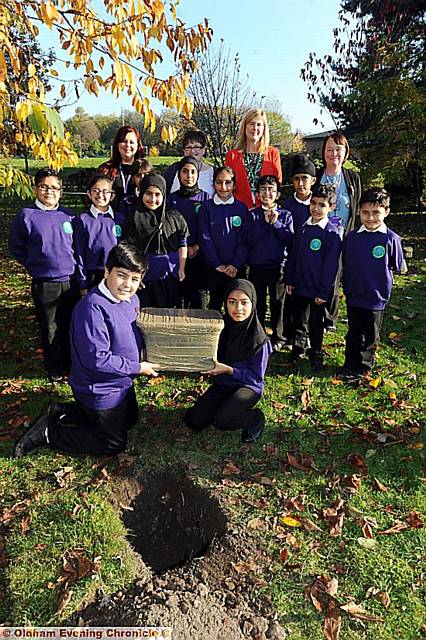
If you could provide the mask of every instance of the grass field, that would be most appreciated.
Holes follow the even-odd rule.
[[[230,521],[260,537],[271,559],[260,590],[270,595],[290,640],[320,640],[328,601],[334,602],[342,617],[342,640],[417,640],[425,634],[425,541],[424,400],[425,378],[425,220],[420,216],[391,216],[389,224],[415,248],[408,275],[396,277],[393,296],[386,313],[375,375],[357,387],[347,387],[334,378],[337,365],[342,365],[345,327],[344,304],[337,334],[326,334],[327,372],[314,379],[306,363],[297,372],[291,368],[287,351],[272,357],[262,404],[267,420],[264,438],[250,448],[241,445],[236,434],[208,431],[195,436],[185,432],[181,414],[208,381],[195,376],[167,375],[153,386],[142,380],[135,381],[142,416],[131,435],[128,454],[134,458],[136,472],[182,466],[198,484],[207,487],[228,505]],[[44,450],[19,460],[11,458],[14,440],[52,397],[63,401],[71,396],[67,384],[53,388],[44,377],[27,274],[7,256],[6,241],[12,207],[4,203],[0,250],[1,311],[0,316],[0,494],[2,498],[0,517],[0,622],[49,626],[67,617],[96,590],[108,594],[129,584],[137,572],[121,522],[107,499],[117,460],[66,456]],[[92,570],[74,575],[71,592],[63,592],[64,563],[71,553],[78,554]],[[320,597],[312,586],[318,580],[325,590]]]

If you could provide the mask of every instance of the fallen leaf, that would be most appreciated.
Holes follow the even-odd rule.
[[[155,377],[151,377],[148,379],[148,383],[150,386],[154,386],[162,384],[165,380],[165,376],[161,375]]]
[[[21,533],[22,535],[26,535],[28,532],[31,521],[31,516],[32,515],[29,514],[25,515],[21,522]]]
[[[352,453],[347,456],[347,460],[350,465],[358,468],[362,476],[363,475],[367,475],[368,473],[368,469],[364,459],[362,456],[356,453]]]
[[[290,545],[292,547],[297,549],[301,548],[302,544],[302,541],[294,536],[294,535],[290,533],[286,533],[285,539],[286,543]]]
[[[311,402],[309,389],[305,388],[303,392],[302,391],[301,399],[303,407],[305,410],[309,407],[310,403]]]
[[[285,516],[279,518],[280,523],[284,524],[284,525],[297,528],[302,526],[302,523],[298,520],[290,516]]]
[[[330,524],[329,535],[332,537],[337,537],[341,535],[342,535],[343,522],[344,518],[344,513],[342,510],[336,517],[329,520]]]
[[[409,444],[408,447],[410,449],[418,450],[422,450],[424,448],[424,444],[420,442],[416,442],[418,443]]]
[[[373,483],[375,488],[380,491],[385,492],[389,491],[388,490],[388,488],[376,478],[374,478]]]
[[[346,478],[346,483],[348,486],[349,493],[354,494],[360,489],[361,483],[362,481],[360,476],[356,474],[352,474],[352,475]]]
[[[322,532],[322,529],[311,520],[307,518],[303,517],[304,518],[300,518],[300,520],[305,530],[309,531]]]
[[[232,461],[229,461],[225,466],[222,471],[222,475],[239,475],[241,472],[240,468],[235,465]]]
[[[274,402],[273,400],[272,405],[275,409],[281,410],[285,408],[286,408],[287,405],[283,403],[275,401]]]
[[[357,540],[358,544],[364,548],[368,550],[369,550],[373,549],[376,545],[377,544],[377,540],[373,538],[366,538],[358,537]]]
[[[289,553],[287,549],[283,548],[282,548],[279,553],[279,558],[281,562],[285,563],[287,562],[289,557]]]
[[[340,613],[338,608],[335,603],[333,599],[330,599],[328,603],[326,615],[324,621],[323,631],[325,640],[339,640],[342,621]]]
[[[334,385],[342,385],[343,383],[341,379],[337,378],[335,378],[335,377],[331,379],[331,383]]]
[[[411,528],[422,528],[424,527],[424,523],[417,512],[413,511],[411,511],[408,515],[406,519],[406,521],[410,527]]]
[[[382,531],[378,531],[377,534],[384,535],[390,535],[402,532],[408,528],[408,526],[405,522],[397,521],[393,526],[387,529]]]
[[[371,523],[365,522],[363,526],[362,527],[362,531],[365,539],[373,539],[373,536],[374,538],[370,524]]]
[[[268,528],[268,526],[264,519],[263,519],[259,517],[256,517],[248,521],[247,526],[248,528],[253,529],[260,530],[264,530]]]
[[[383,605],[386,609],[390,606],[390,598],[388,593],[386,592],[380,592],[379,594],[379,598]]]
[[[373,622],[383,622],[383,618],[374,615],[368,614],[362,606],[357,604],[354,602],[350,602],[344,605],[340,605],[340,609],[348,613],[352,617],[363,620]]]
[[[379,376],[376,378],[371,380],[369,384],[370,387],[374,389],[378,389],[377,388],[382,382],[382,378],[383,377]]]

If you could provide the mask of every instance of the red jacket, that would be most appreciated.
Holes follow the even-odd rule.
[[[230,167],[235,171],[236,184],[234,194],[235,198],[245,203],[248,208],[258,207],[260,203],[257,197],[254,204],[248,179],[244,165],[243,155],[243,151],[234,149],[236,150],[229,150],[226,155],[225,165]],[[269,146],[264,154],[263,162],[260,175],[272,175],[276,176],[281,184],[282,180],[282,172],[279,152],[277,148]]]

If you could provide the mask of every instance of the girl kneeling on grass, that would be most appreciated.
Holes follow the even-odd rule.
[[[236,279],[230,282],[225,292],[225,326],[220,335],[218,351],[218,361],[208,373],[215,376],[215,381],[187,412],[185,418],[187,425],[194,431],[201,431],[211,424],[221,430],[233,430],[242,429],[241,440],[245,443],[255,442],[260,436],[263,430],[265,420],[262,411],[258,408],[254,408],[263,394],[265,373],[272,348],[269,340],[257,316],[256,307],[256,292],[251,282],[243,279]]]

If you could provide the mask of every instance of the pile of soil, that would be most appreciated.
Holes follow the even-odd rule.
[[[88,626],[155,626],[172,627],[172,640],[283,640],[287,636],[276,620],[276,614],[268,597],[256,597],[255,592],[261,584],[260,573],[264,575],[268,561],[267,554],[247,532],[229,524],[217,500],[182,473],[169,472],[136,479],[122,479],[114,492],[113,503],[118,509],[129,531],[129,540],[135,550],[140,552],[145,563],[152,568],[139,573],[140,579],[127,590],[96,600],[75,615],[70,624]]]

